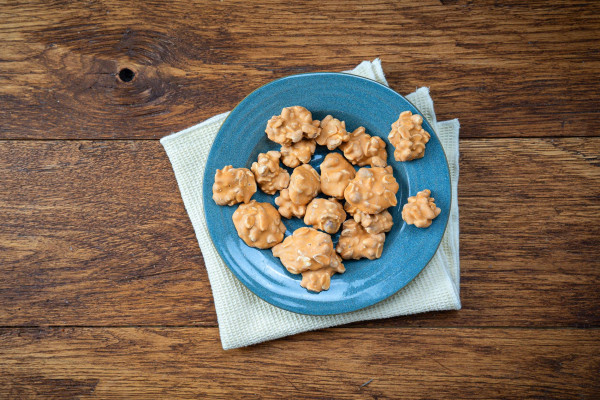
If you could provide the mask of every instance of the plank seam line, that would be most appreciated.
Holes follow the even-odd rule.
[[[530,327],[524,326],[435,326],[431,327],[421,326],[393,326],[395,327],[385,326],[376,327],[370,326],[341,326],[326,328],[323,329],[352,329],[367,328],[376,330],[379,329],[437,329],[466,329],[489,330],[596,330],[600,329],[600,325],[580,326],[534,326]],[[119,329],[144,328],[185,329],[190,328],[205,329],[209,329],[218,328],[217,324],[204,326],[198,325],[26,325],[18,326],[0,325],[0,329],[4,330],[19,329],[66,329],[70,328],[79,329]]]

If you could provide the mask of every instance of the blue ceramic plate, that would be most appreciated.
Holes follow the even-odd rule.
[[[210,151],[203,183],[204,209],[209,232],[217,250],[230,269],[244,285],[261,298],[278,307],[302,314],[325,315],[354,311],[374,304],[387,298],[405,286],[419,274],[436,252],[446,227],[450,208],[451,192],[448,166],[443,149],[431,125],[424,119],[423,128],[431,134],[424,158],[404,163],[396,162],[393,157],[393,148],[387,138],[391,125],[402,111],[409,110],[416,114],[420,112],[403,97],[387,87],[371,80],[342,73],[313,73],[291,76],[274,81],[254,91],[233,110],[222,126]],[[285,106],[302,105],[312,112],[313,118],[321,120],[328,114],[346,122],[348,132],[364,125],[368,134],[380,136],[387,142],[388,161],[400,186],[397,207],[389,208],[394,220],[394,227],[387,234],[382,257],[376,260],[363,260],[343,261],[347,272],[332,276],[330,290],[319,293],[310,292],[300,286],[301,276],[288,273],[271,251],[248,247],[238,236],[231,217],[237,207],[217,206],[211,198],[215,171],[227,165],[250,168],[260,152],[279,149],[279,145],[268,140],[265,131],[267,121]],[[424,189],[430,189],[437,205],[442,211],[429,228],[421,229],[405,224],[401,217],[401,209],[409,197]],[[318,172],[320,163],[328,151],[324,146],[318,146],[311,164]],[[289,220],[284,218],[288,235],[305,224],[296,218]],[[274,203],[274,197],[259,191],[252,197],[258,201]],[[335,245],[340,234],[333,236]]]

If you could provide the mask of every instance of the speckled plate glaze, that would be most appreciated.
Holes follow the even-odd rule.
[[[280,308],[302,314],[325,315],[354,311],[380,302],[400,290],[419,274],[436,252],[445,230],[450,210],[451,194],[449,170],[443,149],[431,125],[424,119],[423,128],[431,134],[424,158],[405,163],[396,162],[393,157],[393,148],[387,138],[391,125],[404,110],[420,113],[409,101],[389,88],[374,81],[345,73],[312,73],[291,76],[274,81],[254,91],[233,110],[222,126],[210,151],[203,181],[204,209],[209,232],[217,250],[234,275],[250,290],[264,300]],[[237,207],[217,206],[211,198],[215,171],[226,165],[250,168],[260,152],[279,149],[279,145],[269,141],[264,131],[269,118],[280,113],[282,108],[301,104],[312,112],[313,118],[321,120],[328,114],[345,121],[348,131],[364,125],[368,134],[380,136],[387,143],[388,161],[400,186],[397,206],[389,209],[394,218],[394,228],[387,234],[382,257],[376,260],[361,260],[343,261],[347,272],[332,276],[330,289],[319,293],[310,292],[300,286],[301,275],[290,274],[270,250],[261,250],[249,247],[238,237],[231,218]],[[401,217],[401,209],[409,197],[426,188],[430,189],[437,205],[442,211],[429,228],[421,229],[405,224]],[[321,161],[329,151],[323,146],[317,146],[317,150],[310,164],[318,171]],[[305,224],[299,219],[284,220],[288,235]],[[258,201],[274,204],[274,197],[259,191],[252,197]],[[339,233],[332,238],[337,243]]]

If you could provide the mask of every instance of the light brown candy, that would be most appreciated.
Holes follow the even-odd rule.
[[[351,133],[348,141],[340,145],[339,147],[343,152],[345,157],[354,165],[364,166],[369,165],[373,167],[385,167],[387,164],[387,155],[385,142],[379,136],[371,136],[366,133],[364,127],[359,127]]]
[[[344,199],[344,191],[348,184],[355,176],[355,171],[351,164],[339,153],[329,153],[322,162],[320,167],[321,173],[321,191],[325,194],[340,199]]]
[[[343,143],[348,141],[350,137],[346,129],[345,122],[332,117],[331,115],[327,115],[321,122],[320,126],[321,128],[321,133],[315,138],[318,145],[326,145],[329,150],[333,150]]]
[[[275,202],[278,207],[278,210],[281,215],[282,216],[289,219],[293,217],[301,218],[305,215],[306,211],[306,205],[299,205],[292,202],[289,196],[289,189],[284,189],[280,192],[280,196],[275,198]]]
[[[356,206],[348,202],[345,202],[344,207],[345,211],[351,216],[353,216],[358,212],[360,212]]]
[[[434,198],[430,197],[431,193],[427,188],[425,190],[418,192],[416,196],[412,196],[408,198],[408,203],[403,206],[402,217],[407,224],[414,224],[416,227],[423,228],[429,227],[434,219],[441,213],[441,209],[437,207],[434,202]]]
[[[308,290],[316,292],[320,292],[324,290],[328,290],[330,286],[330,281],[333,274],[337,272],[342,273],[346,271],[338,255],[335,254],[339,261],[339,265],[341,268],[336,269],[331,266],[312,271],[306,271],[302,272],[301,286]]]
[[[346,218],[346,214],[341,204],[334,198],[329,199],[315,198],[308,205],[304,219],[304,223],[331,234],[337,233],[341,225]]]
[[[247,203],[257,190],[255,179],[251,171],[246,168],[233,168],[230,164],[221,170],[217,169],[215,176],[215,181],[212,188],[213,192],[213,199],[217,205],[227,205],[231,206],[241,202]]]
[[[282,241],[286,229],[277,210],[270,203],[260,203],[253,200],[249,203],[240,205],[236,211],[232,214],[232,219],[240,238],[249,246],[261,249],[271,248]]]
[[[266,153],[262,153],[258,155],[258,161],[252,164],[251,169],[260,188],[264,192],[271,195],[285,188],[289,185],[290,177],[289,173],[284,169],[280,167],[279,160],[281,156],[280,152],[276,151],[269,151]]]
[[[291,201],[299,205],[306,205],[319,193],[320,187],[320,177],[316,170],[308,164],[304,164],[296,168],[295,168],[291,176],[290,183],[288,188]]]
[[[353,216],[354,220],[362,225],[368,233],[375,234],[389,232],[393,225],[393,216],[386,210],[376,214],[367,214],[350,205],[348,202],[345,206],[346,211]]]
[[[300,141],[289,146],[281,145],[281,150],[282,160],[283,164],[291,168],[294,168],[301,164],[305,164],[309,162],[316,149],[316,144],[314,139],[305,139]]]
[[[347,202],[361,211],[366,214],[377,214],[388,208],[397,204],[396,194],[399,190],[399,186],[393,175],[392,166],[384,168],[377,167],[369,168],[362,168],[358,170],[354,179],[349,183],[344,192],[344,196]]]
[[[350,219],[344,222],[343,227],[336,250],[340,254],[343,259],[354,259],[367,258],[371,260],[381,257],[385,240],[385,233],[373,234],[368,233],[359,223],[352,219]]]
[[[331,278],[335,272],[331,267],[327,267],[314,271],[308,271],[302,272],[302,279],[300,285],[308,290],[316,292],[320,292],[324,290],[328,290],[330,286],[330,282]]]
[[[319,121],[317,120],[313,121],[311,112],[301,106],[283,107],[281,114],[273,117],[269,120],[265,131],[269,139],[282,145],[289,145],[298,142],[304,138],[313,139],[320,134]]]
[[[343,266],[335,254],[331,237],[327,234],[308,227],[303,227],[296,230],[292,235],[287,237],[283,242],[273,247],[272,251],[274,256],[280,258],[281,262],[290,273],[297,274],[310,270],[317,270],[326,267],[331,267],[335,269],[343,268]]]
[[[399,119],[392,124],[388,139],[395,148],[394,155],[396,161],[408,161],[424,157],[426,144],[430,139],[430,134],[423,129],[421,125],[423,121],[422,117],[417,114],[413,115],[411,111],[404,111],[399,115]]]

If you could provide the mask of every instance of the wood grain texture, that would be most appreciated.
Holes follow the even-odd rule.
[[[597,136],[600,131],[600,2],[567,1],[563,2],[431,1],[299,1],[265,0],[261,2],[231,1],[83,1],[35,1],[2,4],[0,13],[0,138],[56,139],[61,138],[158,138],[230,109],[254,89],[274,79],[301,72],[347,70],[361,61],[381,57],[391,87],[404,94],[419,86],[431,86],[439,119],[461,118],[462,137]],[[128,83],[118,80],[117,73],[126,66],[136,73],[135,79]]]
[[[0,282],[0,300],[3,317],[0,325],[75,324],[103,324],[156,322],[164,316],[164,323],[193,324],[200,322],[191,319],[214,313],[206,272],[194,233],[182,203],[168,159],[158,142],[81,142],[62,141],[58,142],[0,142],[1,170],[6,172],[0,203],[0,269],[5,276]]]
[[[379,329],[336,329],[302,334],[286,339],[225,353],[220,347],[217,328],[47,328],[0,330],[0,398],[29,398],[39,396],[48,399],[121,399],[125,397],[161,399],[173,398],[348,399],[437,398],[517,398],[521,399],[562,398],[595,399],[600,395],[599,369],[600,336],[598,330],[464,329],[383,328]]]
[[[4,181],[0,200],[0,326],[70,325],[101,326],[133,325],[216,326],[212,296],[202,259],[165,153],[157,141],[0,141],[0,175]],[[462,140],[459,193],[461,220],[461,292],[464,308],[458,312],[436,313],[372,322],[368,326],[600,326],[600,262],[597,255],[600,242],[600,138],[571,138],[567,139],[518,139]]]

